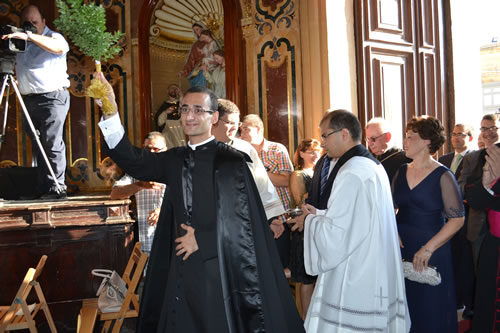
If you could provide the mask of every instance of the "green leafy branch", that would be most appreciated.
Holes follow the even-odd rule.
[[[121,48],[117,43],[124,34],[118,31],[111,33],[106,31],[106,19],[104,7],[95,5],[92,1],[88,5],[83,4],[83,0],[55,0],[59,11],[59,17],[53,22],[58,30],[62,32],[80,49],[82,53],[96,60],[103,61],[112,58],[120,52]]]

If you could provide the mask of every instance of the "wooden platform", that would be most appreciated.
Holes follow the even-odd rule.
[[[39,280],[42,287],[59,332],[75,332],[78,314],[82,299],[94,297],[101,280],[91,276],[91,270],[95,268],[107,268],[123,272],[134,244],[133,221],[129,214],[129,200],[111,200],[106,195],[89,195],[85,196],[71,197],[67,200],[47,201],[36,200],[30,201],[0,201],[0,266],[2,270],[0,277],[0,304],[10,304],[28,267],[35,265],[44,253],[49,256],[43,273]],[[41,316],[39,332],[47,332],[48,327]]]

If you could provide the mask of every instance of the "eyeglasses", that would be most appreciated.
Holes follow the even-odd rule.
[[[191,111],[194,115],[201,115],[201,114],[206,112],[207,113],[212,114],[216,111],[210,110],[204,109],[204,108],[200,106],[196,106],[196,105],[191,108],[188,106],[184,105],[179,108],[180,113],[186,115]]]
[[[305,153],[313,155],[319,155],[320,153],[321,152],[317,150],[313,150],[309,151],[310,150],[302,152]]]
[[[150,150],[150,152],[160,152],[166,150],[166,147],[159,148],[157,147],[148,147],[146,148]]]
[[[340,128],[340,129],[333,131],[325,135],[326,134],[322,134],[321,136],[322,140],[325,140],[331,135],[341,131],[344,128]]]
[[[227,124],[231,126],[235,126],[240,127],[242,124],[242,122],[233,122],[225,120],[226,119],[219,118],[220,121],[222,121]]]
[[[480,131],[483,132],[491,131],[495,132],[499,129],[497,128],[499,127],[493,126],[489,127],[480,127]]]
[[[451,137],[465,137],[468,135],[466,134],[461,132],[459,133],[451,133]]]
[[[250,131],[252,127],[253,126],[242,126],[242,123],[240,123],[240,131],[245,132]]]
[[[368,138],[365,139],[367,143],[372,142],[370,143],[375,143],[377,139],[381,137],[387,133],[385,132],[381,134],[380,135]]]

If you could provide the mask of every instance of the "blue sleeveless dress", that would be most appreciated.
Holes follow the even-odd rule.
[[[464,216],[464,211],[461,195],[453,175],[448,168],[441,166],[435,169],[417,185],[413,189],[409,188],[406,175],[408,164],[401,166],[393,182],[393,195],[395,206],[399,209],[397,215],[398,231],[404,247],[401,250],[403,259],[411,262],[415,253],[429,240],[439,232],[444,225],[447,218],[460,217]],[[442,278],[441,284],[437,286],[432,286],[411,281],[405,279],[406,292],[411,321],[411,332],[440,333],[457,333],[457,312],[455,298],[455,291],[451,249],[449,241],[433,253],[428,264],[437,268]]]

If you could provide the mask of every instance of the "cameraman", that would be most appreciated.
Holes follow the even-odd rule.
[[[30,31],[22,32],[17,32],[2,36],[2,39],[15,38],[28,41],[25,53],[18,53],[16,57],[16,74],[20,90],[30,116],[36,129],[40,132],[40,140],[56,176],[55,181],[50,174],[42,155],[36,146],[37,174],[37,197],[44,199],[65,199],[67,195],[65,181],[66,158],[63,137],[64,124],[69,109],[70,97],[67,89],[70,85],[67,73],[66,54],[70,47],[62,35],[51,30],[45,25],[45,19],[38,8],[33,5],[29,5],[22,11],[21,18],[24,28],[28,22],[36,27],[36,34]],[[61,187],[62,192],[58,192],[55,182]]]

